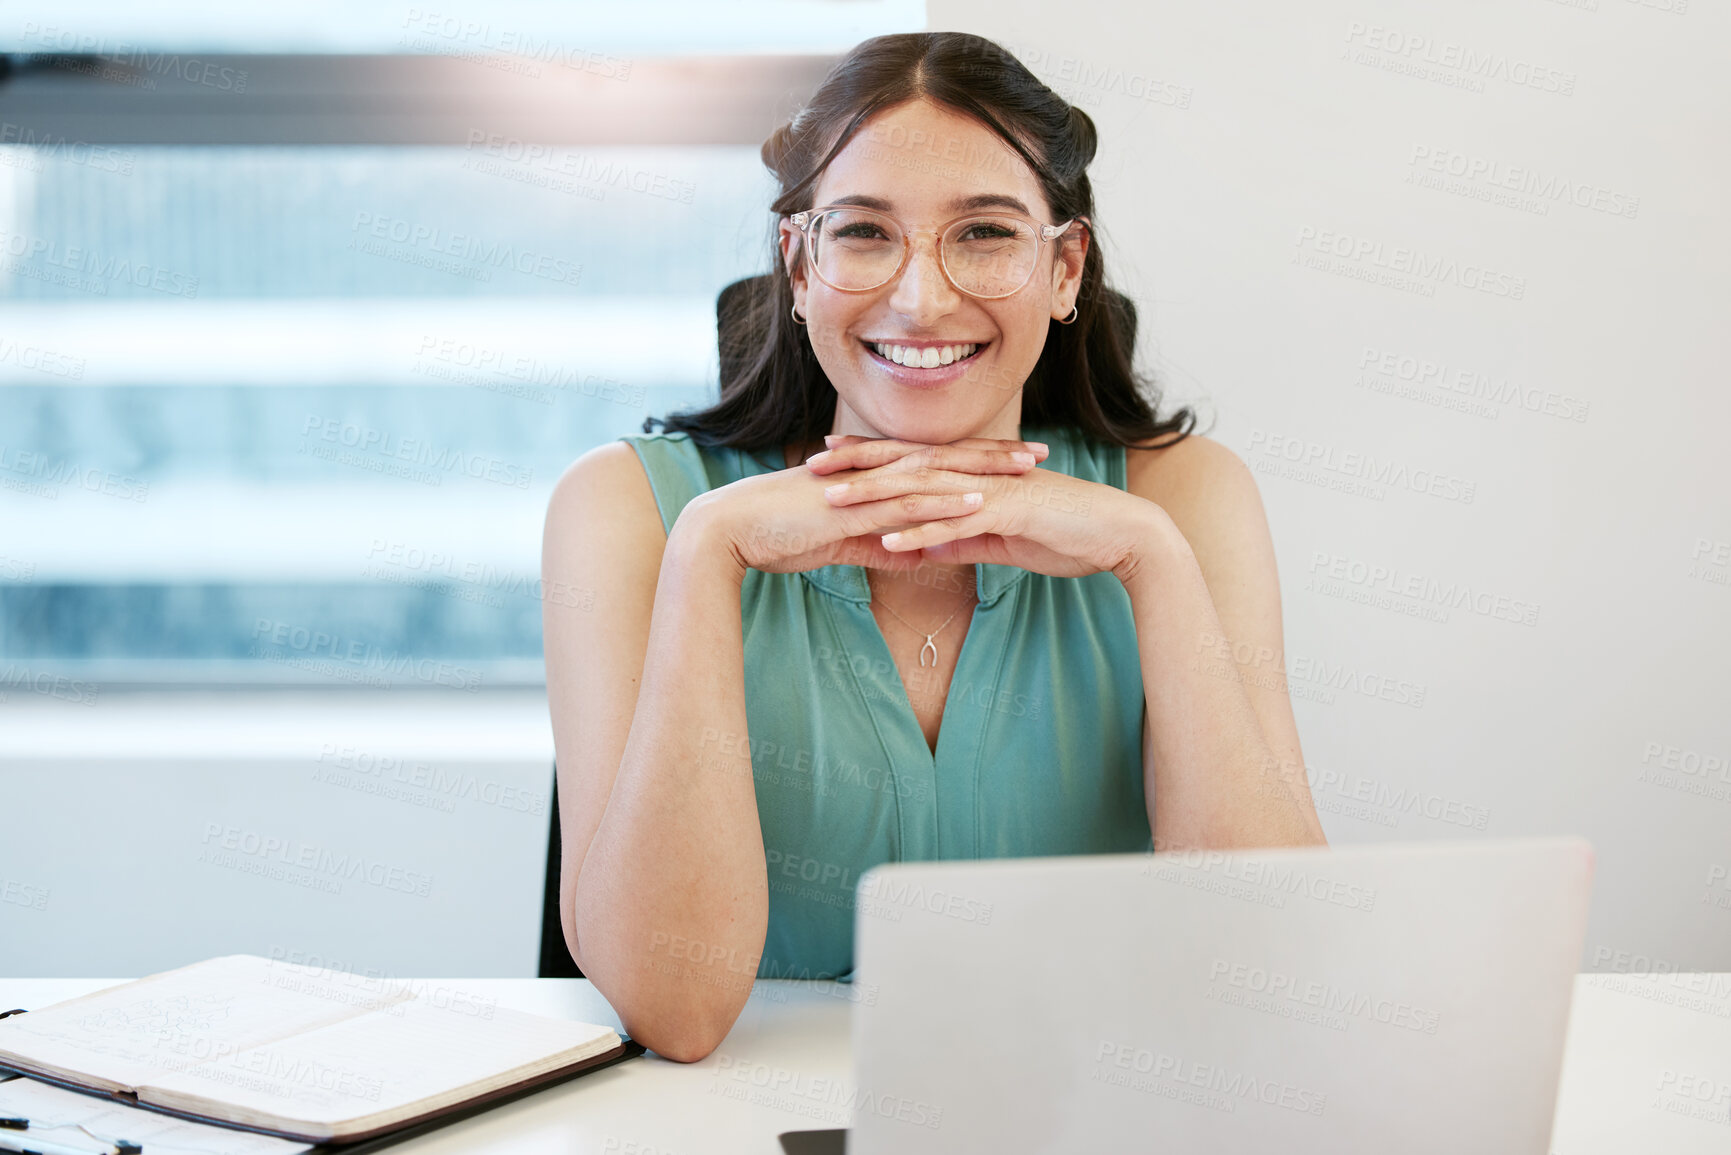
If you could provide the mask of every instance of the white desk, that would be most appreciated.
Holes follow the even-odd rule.
[[[780,1155],[776,1136],[783,1131],[846,1125],[837,1113],[851,1088],[849,988],[828,983],[761,981],[733,1030],[715,1053],[697,1064],[678,1064],[647,1054],[396,1147],[405,1155],[464,1155],[494,1151],[528,1155]],[[1731,974],[1662,976],[1583,975],[1577,980],[1552,1155],[1590,1155],[1646,1151],[1677,1155],[1724,1155],[1731,1150]],[[585,980],[506,979],[441,981],[516,1009],[618,1026],[618,1018]],[[112,985],[117,979],[0,979],[0,1008],[36,1008]]]

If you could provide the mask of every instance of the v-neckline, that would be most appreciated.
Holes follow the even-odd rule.
[[[943,707],[938,722],[938,736],[936,744],[928,744],[918,712],[914,707],[899,666],[896,662],[881,623],[877,620],[870,601],[864,604],[863,611],[876,628],[877,643],[889,667],[896,675],[898,694],[884,694],[895,699],[899,707],[905,707],[903,722],[918,736],[919,745],[930,757],[934,773],[947,735],[950,731],[950,705],[953,698],[952,691],[960,681],[963,664],[967,659],[969,642],[975,635],[975,616],[983,605],[977,599],[969,609],[967,632],[963,634],[950,680],[945,690]],[[980,576],[976,562],[976,582]],[[960,617],[960,609],[955,616]]]
[[[897,725],[912,734],[915,744],[925,760],[922,768],[934,776],[949,744],[963,740],[953,736],[952,711],[955,688],[972,651],[979,648],[974,643],[978,612],[990,609],[1029,572],[1018,567],[980,562],[975,563],[976,601],[940,715],[937,747],[929,746],[882,628],[871,609],[871,592],[865,566],[836,564],[798,572],[798,576],[819,591],[852,604],[869,621],[879,657],[895,673],[895,694],[884,692],[879,697],[895,699],[892,707]],[[742,457],[771,473],[788,468],[784,446],[766,450],[737,450]]]

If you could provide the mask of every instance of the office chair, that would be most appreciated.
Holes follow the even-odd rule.
[[[717,325],[719,360],[722,381],[733,378],[743,368],[753,348],[740,327],[749,321],[754,306],[763,306],[770,298],[774,274],[763,274],[734,281],[723,288],[717,298]],[[582,977],[564,942],[558,907],[560,840],[556,783],[552,792],[548,862],[546,869],[540,967],[540,977]],[[1115,310],[1133,349],[1137,318],[1134,302],[1118,291],[1109,288],[1104,290],[1109,309]]]

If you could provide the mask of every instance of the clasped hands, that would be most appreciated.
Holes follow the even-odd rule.
[[[821,481],[822,494],[854,546],[850,552],[872,557],[957,564],[981,562],[1017,567],[1054,576],[1079,576],[1108,570],[1126,579],[1159,537],[1157,527],[1165,512],[1152,502],[1114,487],[1037,467],[1050,453],[1043,443],[972,437],[941,445],[850,435],[832,435],[825,438],[827,449],[807,459],[802,469]]]

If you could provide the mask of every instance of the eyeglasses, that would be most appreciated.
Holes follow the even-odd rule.
[[[979,298],[996,299],[1013,295],[1029,282],[1039,261],[1041,246],[1062,236],[1080,217],[1059,225],[1046,225],[1012,213],[975,214],[957,218],[934,230],[907,230],[895,217],[858,207],[827,207],[790,214],[789,220],[804,236],[807,259],[816,276],[831,288],[847,292],[864,292],[879,288],[899,276],[911,257],[913,232],[936,232],[939,263],[950,283],[959,291]]]

